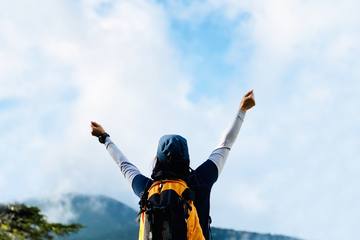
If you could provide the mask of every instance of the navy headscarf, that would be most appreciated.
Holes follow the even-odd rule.
[[[155,166],[151,177],[155,180],[164,179],[171,179],[178,178],[185,179],[189,174],[189,166],[190,162],[187,143],[186,139],[179,135],[165,135],[160,138],[157,151],[156,160]]]

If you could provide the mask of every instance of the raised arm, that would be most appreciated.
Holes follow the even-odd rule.
[[[131,163],[130,163],[126,157],[116,145],[111,141],[110,137],[105,131],[101,125],[95,122],[91,122],[92,134],[94,136],[98,137],[100,142],[104,144],[107,150],[113,159],[119,167],[124,176],[129,182],[132,185],[135,177],[141,174],[137,167]]]
[[[254,97],[253,90],[251,90],[242,98],[238,112],[237,111],[236,116],[229,129],[225,133],[221,139],[219,144],[212,152],[208,158],[216,165],[218,172],[218,176],[222,170],[232,146],[236,139],[240,130],[243,120],[244,120],[246,111],[250,109],[255,105],[255,101]]]

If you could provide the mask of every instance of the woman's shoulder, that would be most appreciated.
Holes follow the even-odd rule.
[[[147,188],[149,188],[153,182],[153,180],[141,174],[139,174],[135,176],[132,182],[132,188],[135,194],[139,197],[141,197],[141,196]]]
[[[207,160],[197,168],[189,174],[188,183],[192,188],[196,187],[205,188],[211,189],[212,186],[216,181],[218,177],[218,171],[216,166],[211,160]]]

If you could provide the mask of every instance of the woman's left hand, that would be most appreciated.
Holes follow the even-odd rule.
[[[91,124],[92,131],[91,132],[92,135],[98,137],[104,134],[105,132],[105,131],[101,125],[97,123],[92,121]]]

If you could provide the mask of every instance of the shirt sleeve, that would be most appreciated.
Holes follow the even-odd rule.
[[[129,162],[127,158],[126,157],[116,145],[111,141],[110,137],[107,137],[105,141],[105,146],[107,150],[117,165],[119,166],[120,170],[124,176],[129,182],[132,186],[132,183],[134,179],[137,175],[140,175],[140,172],[136,166]]]
[[[210,189],[211,189],[212,186],[216,181],[218,177],[218,170],[216,165],[210,160],[208,160],[204,162],[198,167],[196,169],[191,176],[194,177],[195,175],[196,179],[194,180],[196,183],[196,185]]]
[[[245,117],[245,112],[239,110],[233,122],[230,127],[225,133],[221,139],[221,140],[218,146],[213,150],[208,159],[213,162],[216,166],[218,171],[218,174],[220,174],[222,170],[228,156],[231,148],[235,141],[237,137],[244,119]]]
[[[140,199],[142,195],[143,195],[144,191],[150,187],[153,181],[149,178],[148,178],[141,174],[135,176],[132,182],[132,188],[134,192]]]

